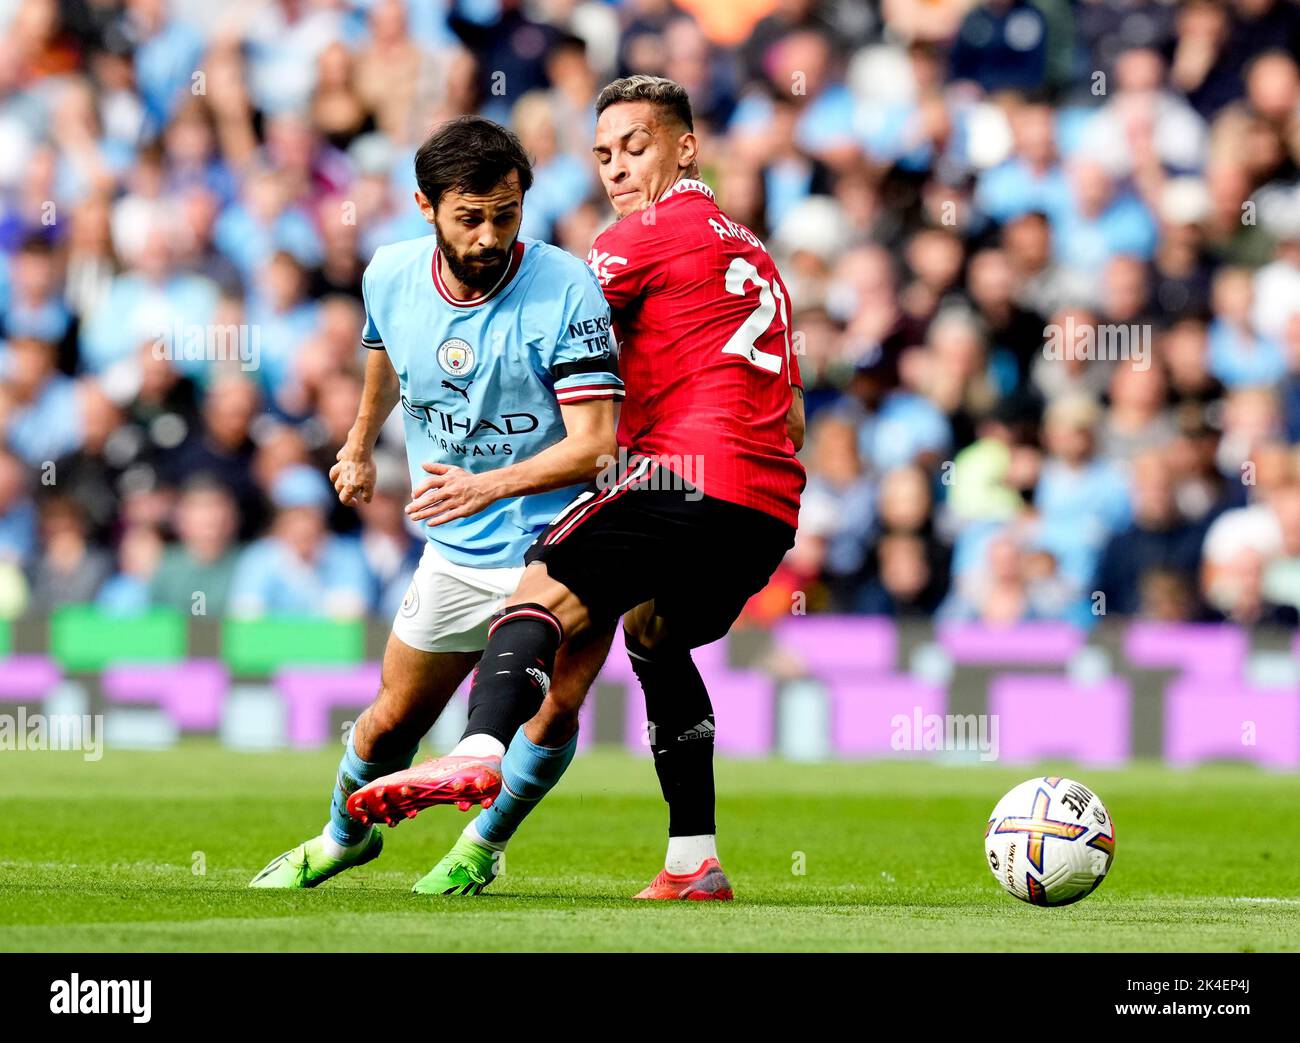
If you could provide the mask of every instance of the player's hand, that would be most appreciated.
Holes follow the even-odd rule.
[[[421,466],[431,476],[412,491],[412,499],[405,509],[409,518],[418,521],[427,521],[427,525],[434,526],[477,513],[496,499],[488,490],[483,475],[475,475],[461,468],[441,463],[427,462]]]
[[[376,468],[372,454],[354,450],[346,445],[339,450],[336,457],[338,461],[331,469],[329,473],[341,503],[348,506],[355,506],[359,502],[369,503],[373,495],[376,479]]]

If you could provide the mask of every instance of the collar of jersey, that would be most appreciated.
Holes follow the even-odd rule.
[[[673,184],[660,198],[661,202],[680,192],[693,191],[702,193],[710,199],[714,199],[714,194],[710,187],[699,179],[683,178]]]
[[[525,244],[517,240],[514,246],[510,262],[496,284],[481,296],[468,299],[458,299],[451,294],[441,278],[439,260],[439,249],[435,246],[432,262],[432,275],[434,284],[439,294],[447,303],[459,308],[471,308],[482,304],[491,299],[508,286],[520,269],[525,249]]]

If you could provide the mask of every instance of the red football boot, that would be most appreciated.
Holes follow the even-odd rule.
[[[652,900],[732,901],[733,897],[732,887],[716,858],[711,857],[706,859],[694,873],[682,875],[669,873],[666,869],[661,871],[648,887],[636,895],[635,899]]]
[[[350,795],[347,804],[348,813],[363,824],[380,821],[393,826],[426,808],[438,804],[455,804],[464,812],[476,803],[485,808],[490,806],[501,789],[501,757],[444,756],[430,760],[370,782]]]

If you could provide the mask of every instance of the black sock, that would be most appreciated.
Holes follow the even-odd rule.
[[[507,747],[520,726],[536,714],[548,690],[556,656],[563,634],[559,621],[550,611],[537,604],[523,604],[504,609],[493,617],[487,644],[474,676],[469,699],[469,717],[464,735],[491,734]]]
[[[650,651],[625,631],[625,640],[632,665],[644,692],[654,764],[670,814],[669,836],[711,835],[715,833],[715,796],[713,770],[714,734],[713,709],[705,686],[687,647],[659,647]]]

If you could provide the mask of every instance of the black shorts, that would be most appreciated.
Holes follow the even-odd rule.
[[[584,603],[595,625],[611,622],[637,605],[653,600],[673,639],[694,648],[725,636],[748,600],[765,586],[794,541],[795,528],[767,513],[704,495],[671,471],[646,458],[632,456],[616,482],[593,483],[558,515],[527,552],[525,562],[544,561],[550,576],[565,585]]]

